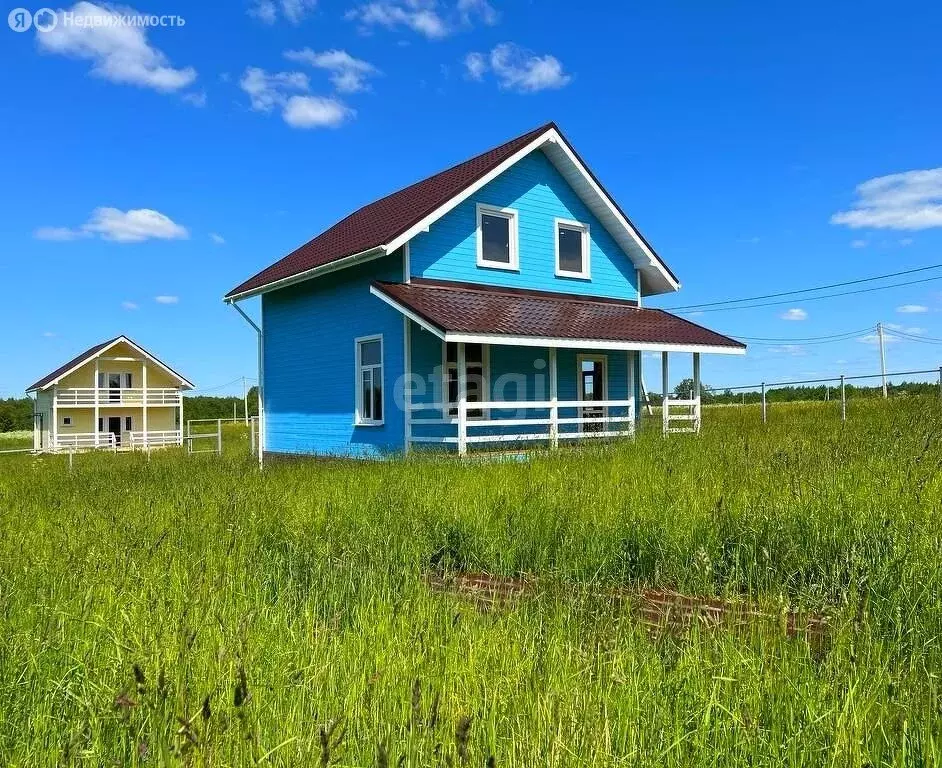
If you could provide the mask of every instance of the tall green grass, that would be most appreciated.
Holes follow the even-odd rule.
[[[0,763],[18,765],[645,766],[934,766],[942,753],[942,408],[929,398],[857,404],[845,426],[832,406],[793,406],[763,427],[754,408],[710,411],[702,436],[662,438],[651,430],[632,442],[534,456],[527,462],[467,462],[432,456],[377,463],[333,461],[272,462],[263,473],[230,441],[222,458],[177,453],[78,455],[70,474],[65,456],[0,457]],[[642,629],[625,605],[602,597],[607,586],[656,587],[756,601],[772,612],[790,606],[828,612],[834,628],[828,645],[817,649],[767,628],[744,634],[722,629],[660,636]],[[541,589],[513,606],[488,612],[428,589],[423,576],[432,568],[538,575]]]

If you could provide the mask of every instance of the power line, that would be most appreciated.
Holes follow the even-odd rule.
[[[936,264],[890,273],[824,285],[813,288],[800,289],[737,299],[734,299],[673,307],[665,307],[664,309],[670,311],[688,310],[720,306],[737,303],[756,301],[786,296],[803,294],[880,280],[942,268],[942,264]],[[902,283],[906,285],[910,283]]]
[[[818,296],[807,297],[801,300],[807,302],[860,294],[925,283],[942,279],[942,275],[938,276],[903,282],[885,286],[880,286]],[[779,306],[793,303],[793,298],[788,300],[739,306],[726,307],[720,306],[698,310],[693,310],[693,312],[713,312],[760,308],[770,306]],[[692,312],[684,311],[678,314],[691,314]]]

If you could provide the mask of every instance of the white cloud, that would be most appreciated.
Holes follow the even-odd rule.
[[[53,332],[49,331],[45,331],[42,335],[47,338],[52,338],[56,336],[57,335]]]
[[[330,80],[339,93],[351,93],[369,90],[368,78],[381,74],[380,70],[370,63],[352,56],[344,50],[328,50],[321,52],[315,52],[310,47],[299,50],[289,50],[283,54],[289,60],[325,70],[330,73]]]
[[[906,304],[896,308],[896,312],[904,314],[912,314],[925,313],[929,311],[928,306],[913,304]]]
[[[182,100],[194,106],[202,108],[206,106],[207,102],[207,95],[205,91],[194,92],[196,91],[186,93],[181,96]]]
[[[789,321],[802,321],[807,319],[808,315],[804,309],[798,308],[791,308],[780,315],[781,319]]]
[[[111,207],[100,207],[95,209],[87,222],[76,229],[61,227],[43,227],[36,230],[33,235],[38,239],[64,241],[97,235],[101,239],[119,242],[139,242],[150,239],[186,239],[189,235],[188,230],[160,212],[149,209],[133,209],[125,212]]]
[[[856,239],[851,241],[850,246],[853,248],[858,249],[867,247],[868,241],[864,239]]]
[[[907,238],[902,238],[898,241],[899,245],[905,247],[913,244],[914,239],[910,237],[905,237]]]
[[[225,244],[225,239],[220,235],[216,233],[210,233],[209,236],[212,242],[217,245],[221,245]]]
[[[499,14],[487,0],[458,0],[457,9],[462,21],[466,25],[472,25],[475,18],[479,18],[483,23],[489,26],[495,25],[499,20]]]
[[[467,55],[464,62],[467,75],[470,79],[478,81],[482,80],[488,68],[487,59],[482,53],[472,52]]]
[[[852,209],[834,214],[831,218],[832,223],[845,225],[855,229],[864,227],[903,230],[918,230],[942,226],[942,168],[915,170],[873,178],[856,186],[857,198]]]
[[[179,303],[179,297],[172,295],[159,295],[154,297],[155,302],[165,305],[171,305]]]
[[[452,30],[446,21],[438,11],[434,1],[408,0],[402,4],[380,0],[362,5],[347,12],[345,18],[359,23],[361,31],[368,32],[373,27],[380,26],[390,29],[405,27],[430,39],[441,39],[448,36]]]
[[[192,67],[177,69],[171,66],[165,54],[148,43],[145,27],[108,23],[92,23],[87,21],[81,25],[64,23],[65,10],[58,10],[58,25],[48,32],[37,32],[37,44],[42,51],[91,61],[93,75],[118,83],[129,84],[165,92],[177,91],[192,84],[197,79],[197,71]],[[124,7],[116,8],[99,6],[89,2],[77,2],[69,12],[86,20],[111,17],[116,20],[123,15],[139,15],[137,11]]]
[[[312,96],[292,96],[285,105],[283,112],[283,118],[288,125],[297,128],[337,127],[356,113],[337,99]]]
[[[241,88],[249,95],[252,108],[258,111],[269,112],[276,107],[280,107],[282,117],[287,124],[297,128],[336,127],[354,116],[355,112],[338,99],[307,95],[311,86],[306,74],[299,72],[268,73],[260,68],[248,67],[240,82]]]
[[[478,53],[471,53],[465,59],[466,71],[471,79],[481,80],[488,68],[494,73],[501,89],[524,93],[530,93],[548,89],[558,89],[571,82],[572,76],[565,73],[561,62],[552,55],[537,55],[512,43],[501,43],[493,48],[489,55]]]
[[[769,351],[796,357],[800,356],[804,356],[808,353],[805,347],[799,344],[786,344],[782,345],[774,346],[769,347]]]
[[[887,329],[901,332],[912,335],[922,335],[926,333],[926,329],[919,327],[907,327],[903,325],[894,323],[887,323],[883,325]]]
[[[129,301],[124,301],[120,304],[122,308],[129,311],[137,310],[140,307],[135,302]]]
[[[248,11],[249,15],[266,24],[274,24],[281,15],[290,23],[296,25],[316,7],[316,0],[281,0],[277,2],[273,0],[254,0]]]
[[[926,333],[926,329],[919,327],[908,327],[900,324],[890,323],[884,323],[884,329],[888,331],[897,331],[912,336],[918,336]],[[858,341],[869,345],[876,346],[880,345],[880,338],[878,333],[871,333],[858,338]],[[908,341],[906,338],[890,333],[884,333],[883,340],[885,345]]]

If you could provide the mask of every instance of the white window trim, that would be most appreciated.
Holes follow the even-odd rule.
[[[354,342],[355,394],[355,425],[364,427],[383,426],[385,422],[386,409],[385,404],[386,391],[385,382],[385,367],[383,334],[374,334],[355,338]],[[380,381],[383,400],[382,418],[378,420],[363,418],[362,385],[362,369],[360,361],[360,347],[361,343],[378,340],[380,344],[380,361],[378,365],[370,365],[369,368],[380,368]]]
[[[577,383],[577,399],[584,402],[585,395],[583,388],[582,363],[586,361],[599,362],[603,363],[602,391],[602,400],[606,402],[609,398],[608,386],[609,372],[609,356],[602,354],[577,354],[577,363],[576,367]],[[608,407],[602,407],[602,418],[608,418]],[[585,424],[579,423],[579,432],[585,432]],[[579,407],[580,415],[583,407],[593,407],[590,405]],[[601,423],[603,427],[608,428],[607,423]],[[585,401],[590,403],[593,401]]]
[[[73,425],[71,416],[63,416],[61,426],[64,427],[72,427]]]
[[[478,267],[511,271],[519,271],[518,222],[518,210],[509,208],[503,208],[481,203],[476,204],[476,262]],[[502,216],[510,221],[509,232],[510,262],[506,264],[498,262],[488,261],[483,258],[483,243],[482,218],[483,214]]]
[[[591,279],[591,241],[589,224],[573,220],[555,218],[553,231],[555,255],[555,275],[559,277],[585,279]],[[561,228],[580,232],[582,236],[583,270],[579,272],[573,272],[561,269],[560,264],[559,241],[559,232]]]
[[[442,406],[442,417],[450,423],[458,423],[458,418],[457,414],[452,417],[449,413],[451,406],[448,400],[448,372],[450,364],[447,359],[447,343],[442,340]],[[490,345],[482,343],[482,392],[483,402],[490,401]],[[472,408],[472,402],[468,401],[468,410],[480,410],[482,415],[468,415],[468,421],[485,420],[491,418],[489,409]],[[457,370],[457,362],[455,365]]]

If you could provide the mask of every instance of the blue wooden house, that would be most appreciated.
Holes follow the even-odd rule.
[[[641,352],[662,353],[663,393],[667,398],[668,353],[691,353],[693,377],[698,382],[700,354],[744,354],[741,343],[658,309],[643,307],[645,297],[679,290],[679,281],[552,122],[362,208],[229,292],[224,299],[239,310],[238,301],[261,295],[261,323],[249,319],[259,334],[259,375],[262,409],[260,437],[264,452],[294,454],[378,455],[407,451],[418,445],[444,447],[462,454],[481,446],[535,444],[557,446],[561,441],[632,434],[639,415]],[[696,431],[700,424],[699,386],[689,399],[668,399],[662,411],[665,431]]]

